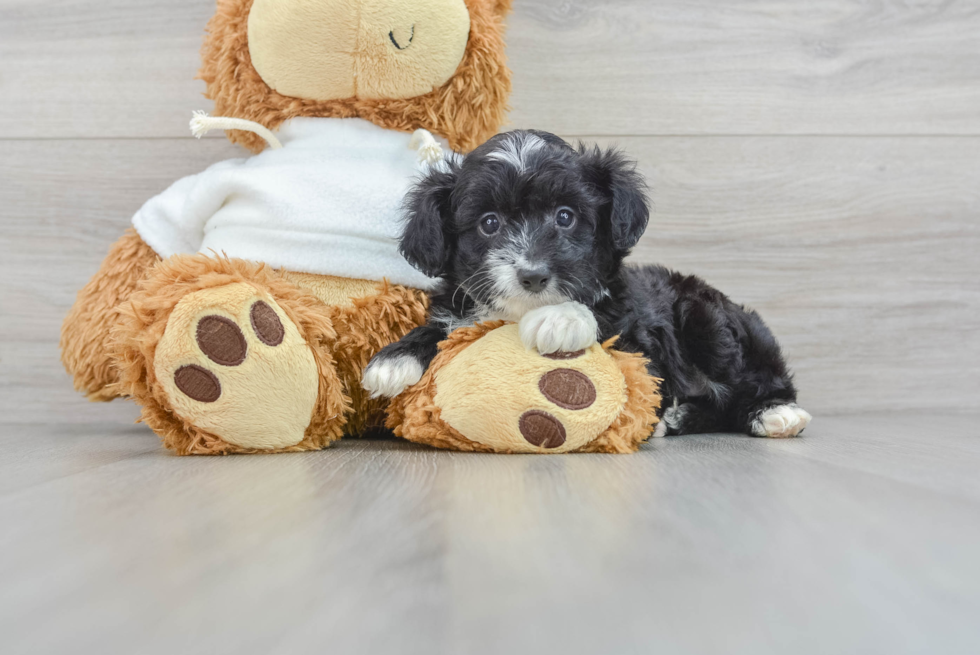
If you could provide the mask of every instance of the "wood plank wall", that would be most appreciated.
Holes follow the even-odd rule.
[[[695,272],[762,312],[782,341],[798,377],[803,402],[817,414],[902,409],[958,411],[980,407],[980,3],[975,0],[736,0],[714,3],[673,0],[516,0],[509,33],[509,58],[516,77],[511,124],[627,148],[653,184],[654,219],[634,258]],[[193,109],[211,109],[195,76],[203,28],[213,9],[213,0],[0,0],[0,414],[12,423],[130,421],[137,415],[129,404],[91,405],[75,394],[58,361],[57,341],[62,316],[140,204],[176,179],[241,152],[219,136],[196,142],[186,132]]]

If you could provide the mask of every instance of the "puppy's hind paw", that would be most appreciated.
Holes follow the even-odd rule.
[[[598,327],[595,317],[588,308],[578,302],[567,302],[561,304],[542,307],[533,310],[524,315],[519,324],[519,330],[521,341],[528,350],[536,349],[540,354],[545,355],[557,352],[575,352],[587,349],[597,342]]]
[[[688,425],[691,422],[688,420],[696,415],[696,408],[693,404],[687,403],[681,404],[675,399],[673,406],[666,409],[663,414],[652,437],[664,437],[670,435],[674,435],[683,434],[689,432]]]
[[[364,373],[362,380],[362,387],[370,393],[372,398],[392,398],[399,395],[408,388],[420,381],[424,371],[420,363],[415,357],[408,355],[398,355],[391,357],[382,356],[374,358],[369,364]]]
[[[798,436],[808,425],[812,419],[811,415],[796,404],[787,404],[771,407],[760,412],[752,422],[750,431],[753,436],[772,438],[789,438]]]

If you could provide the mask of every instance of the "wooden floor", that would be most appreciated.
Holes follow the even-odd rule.
[[[909,414],[817,419],[805,438],[783,441],[716,434],[656,440],[635,456],[488,456],[442,452],[393,441],[348,441],[321,453],[268,457],[176,458],[142,427],[61,426],[0,427],[0,581],[0,653],[58,653],[387,653],[437,655],[497,653],[704,653],[708,654],[915,653],[963,654],[980,652],[980,417],[929,417]]]

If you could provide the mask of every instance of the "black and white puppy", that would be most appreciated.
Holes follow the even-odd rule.
[[[796,391],[776,340],[757,313],[738,305],[697,277],[681,275],[659,266],[631,267],[622,262],[645,231],[649,216],[644,183],[633,162],[617,151],[571,146],[554,135],[536,131],[516,131],[496,136],[461,160],[449,161],[423,178],[406,198],[407,220],[399,250],[412,265],[441,282],[433,294],[429,323],[380,351],[366,368],[362,385],[375,396],[393,397],[418,381],[437,352],[437,344],[458,327],[498,318],[517,322],[524,345],[543,354],[581,350],[618,334],[617,348],[648,357],[650,374],[664,379],[661,389],[666,410],[657,434],[737,430],[758,436],[783,437],[798,435],[812,418],[796,404]]]

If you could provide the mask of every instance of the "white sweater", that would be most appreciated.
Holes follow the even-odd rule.
[[[182,253],[216,253],[258,262],[291,271],[391,282],[427,290],[435,283],[408,264],[396,250],[401,228],[401,203],[414,178],[422,171],[417,152],[409,147],[410,134],[387,130],[361,119],[296,118],[282,124],[277,135],[284,146],[280,149],[267,149],[254,157],[224,161],[199,174],[181,179],[161,194],[148,201],[133,218],[133,225],[143,240],[163,258]]]

